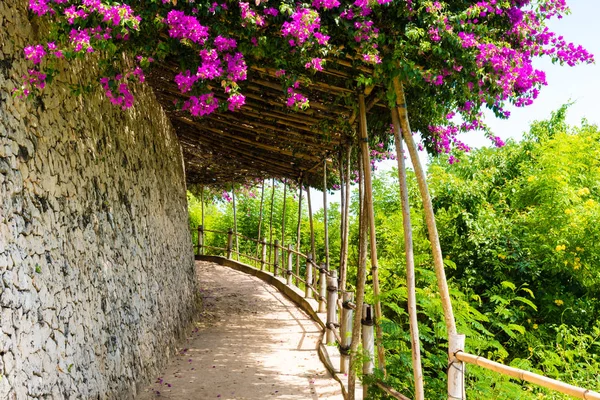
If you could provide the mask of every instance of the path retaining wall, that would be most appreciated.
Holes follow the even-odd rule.
[[[92,80],[90,65],[72,63],[75,73],[60,75],[40,98],[29,101],[14,99],[10,93],[18,85],[28,66],[23,57],[23,46],[36,43],[38,27],[28,19],[25,0],[1,0],[0,5],[0,399],[125,399],[133,397],[139,385],[153,379],[173,351],[175,340],[193,316],[196,294],[191,243],[187,220],[184,174],[180,146],[168,120],[149,89],[137,88],[135,107],[125,112],[110,104],[99,91],[78,97],[71,93],[70,84]]]

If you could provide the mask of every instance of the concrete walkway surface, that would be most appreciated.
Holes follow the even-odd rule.
[[[180,351],[171,361],[161,376],[152,384],[144,389],[136,399],[140,400],[161,399],[197,400],[210,399],[343,399],[340,385],[330,374],[320,360],[317,350],[321,332],[318,325],[279,291],[255,277],[209,262],[195,261],[203,303],[202,316]]]

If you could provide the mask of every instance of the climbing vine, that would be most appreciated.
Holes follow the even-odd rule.
[[[30,0],[29,7],[34,16],[49,21],[44,41],[24,48],[25,57],[33,64],[16,94],[24,97],[40,92],[56,73],[58,61],[86,57],[91,53],[99,53],[101,72],[99,84],[111,102],[125,109],[133,106],[132,82],[144,82],[146,72],[157,62],[176,66],[172,77],[182,95],[178,105],[196,118],[216,112],[234,112],[245,105],[243,85],[251,65],[267,65],[275,69],[285,91],[286,105],[294,110],[310,107],[310,97],[306,90],[315,74],[320,74],[333,59],[350,59],[358,74],[349,85],[389,85],[392,78],[399,76],[408,90],[413,127],[421,132],[427,150],[446,153],[469,149],[455,137],[459,132],[479,130],[485,132],[498,147],[504,143],[487,130],[481,109],[488,107],[500,118],[508,118],[507,105],[526,106],[533,102],[546,82],[545,73],[532,67],[536,57],[550,57],[553,62],[570,65],[593,62],[592,55],[549,30],[545,23],[552,18],[560,18],[569,12],[565,0],[493,0],[475,1],[453,0],[316,0],[301,2],[286,0],[259,0],[252,2],[225,0],[156,0],[109,2],[98,0]],[[123,53],[136,64],[122,70]]]

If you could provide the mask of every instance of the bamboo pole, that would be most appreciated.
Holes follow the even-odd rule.
[[[264,190],[265,186],[264,179],[263,177],[261,188],[261,194],[260,207],[259,216],[258,229],[257,240],[260,241],[262,240],[261,232],[262,226],[263,213],[264,203]],[[259,256],[259,252],[260,246],[257,241],[257,259]]]
[[[328,207],[327,202],[327,163],[326,158],[323,163],[323,180],[324,184],[323,193],[324,228],[324,244],[325,258],[326,270],[329,271],[330,269],[329,246],[328,225],[328,216],[327,211]]]
[[[274,243],[274,256],[273,273],[275,277],[276,277],[278,273],[279,261],[279,241],[276,239]]]
[[[273,207],[275,191],[275,178],[272,178],[271,188],[272,190],[271,196],[270,211],[269,233],[269,248],[268,252],[269,263],[271,263],[272,256],[273,236]]]
[[[227,246],[226,250],[227,254],[227,259],[231,259],[232,248],[233,232],[232,228],[229,228],[228,231]]]
[[[524,370],[507,366],[487,359],[482,357],[463,352],[457,352],[455,355],[457,359],[463,362],[476,365],[486,369],[539,385],[543,387],[558,391],[565,394],[578,398],[590,400],[600,400],[600,393],[587,389],[582,388]]]
[[[307,192],[307,201],[309,217],[310,233],[311,248],[311,252],[313,259],[313,260],[316,264],[317,261],[316,256],[315,241],[314,232],[313,217],[310,192],[310,187],[308,187]]]
[[[299,180],[299,192],[298,215],[297,232],[296,251],[300,254],[301,238],[301,229],[302,207],[302,175]],[[296,267],[295,271],[296,275],[295,283],[297,287],[299,283],[300,269],[300,257],[298,254],[296,257]]]
[[[356,311],[353,323],[351,344],[350,351],[350,367],[348,377],[348,400],[355,400],[357,351],[361,336],[361,329],[360,314],[363,307],[366,282],[366,260],[367,246],[366,237],[367,233],[366,220],[366,214],[364,210],[364,191],[363,184],[364,182],[362,168],[362,162],[359,158],[359,259],[357,269],[356,298]]]
[[[341,290],[346,290],[347,271],[348,267],[349,235],[349,206],[351,201],[350,180],[351,156],[352,146],[347,146],[346,163],[346,171],[344,180],[345,186],[345,199],[343,212],[342,212],[344,220],[344,230],[342,234],[342,238],[343,248],[341,252],[340,275],[340,284]]]
[[[287,186],[287,179],[284,179],[284,189],[283,200],[282,217],[282,221],[281,230],[282,228],[281,237],[281,246],[285,246],[285,233],[286,213],[286,206]]]
[[[373,281],[373,291],[375,299],[376,334],[377,340],[378,366],[386,377],[385,358],[385,354],[383,346],[383,334],[381,325],[382,315],[379,284],[376,236],[374,212],[370,163],[370,158],[367,131],[367,124],[364,95],[359,93],[360,129],[360,144],[363,162],[364,177],[365,183],[365,192],[364,192],[366,211],[368,217],[370,237],[371,261],[371,270]]]
[[[364,356],[363,367],[363,375],[372,375],[374,371],[374,335],[373,328],[375,324],[373,316],[373,307],[369,304],[363,304],[362,313],[362,318],[361,322],[362,326],[362,343]],[[363,398],[368,400],[368,385],[363,383]]]
[[[342,342],[340,344],[340,373],[347,374],[349,371],[349,352],[351,343],[353,320],[353,309],[348,305],[354,301],[354,293],[347,291],[342,291],[342,311],[340,325],[340,334]]]
[[[293,250],[292,243],[288,244],[288,258],[286,276],[286,283],[289,287],[292,283],[292,279],[293,259],[293,255],[292,248]]]
[[[237,222],[236,201],[235,187],[232,183],[232,190],[233,210],[234,228],[235,240],[236,258],[238,262],[239,260],[239,240],[237,228]]]
[[[340,189],[340,262],[339,266],[340,276],[340,283],[342,278],[343,270],[343,259],[342,255],[344,246],[344,231],[345,221],[344,216],[345,200],[346,202],[345,196],[344,173],[344,166],[343,153],[341,149],[340,150],[338,162],[339,167]],[[344,290],[343,287],[339,289]]]
[[[426,175],[418,157],[417,147],[413,138],[409,122],[403,85],[397,77],[394,77],[393,84],[396,96],[396,102],[401,131],[408,148],[415,172],[422,200],[429,239],[431,245],[435,271],[439,290],[448,338],[449,357],[448,380],[448,397],[454,396],[464,391],[464,380],[463,365],[455,358],[453,354],[464,349],[464,336],[457,333],[455,320],[446,277],[439,237],[436,225],[434,212],[427,184]]]
[[[326,298],[327,292],[327,273],[326,264],[322,263],[319,269],[319,294],[318,313],[325,313],[327,310]]]
[[[328,344],[334,344],[336,340],[334,330],[336,329],[336,325],[338,325],[337,312],[338,288],[338,281],[337,270],[332,270],[331,275],[327,279],[327,325],[326,340]]]
[[[308,254],[306,263],[305,278],[306,282],[305,289],[305,298],[312,298],[312,290],[311,286],[313,283],[313,273],[312,258],[312,254]]]
[[[412,355],[413,371],[415,390],[415,400],[424,400],[424,393],[423,376],[420,351],[419,332],[417,318],[416,293],[416,284],[413,245],[412,230],[405,161],[403,147],[397,110],[392,110],[392,120],[394,128],[394,135],[398,167],[398,174],[401,198],[404,236],[406,267],[406,282],[408,293],[408,310],[410,325],[411,345]]]
[[[448,334],[456,334],[456,326],[446,278],[439,238],[435,220],[435,217],[426,179],[426,175],[419,159],[416,145],[412,136],[409,123],[403,86],[398,78],[394,78],[393,83],[396,96],[396,100],[398,115],[400,121],[401,131],[407,146],[411,158],[422,199],[430,243],[431,243],[435,270],[438,283],[438,289],[440,293],[444,315],[445,322]]]
[[[198,255],[203,255],[204,251],[203,249],[204,245],[204,229],[203,225],[200,225],[198,228]]]
[[[261,270],[265,270],[265,267],[267,255],[267,246],[266,239],[264,238],[260,241],[262,249],[261,256]]]
[[[201,224],[204,228],[205,224],[205,220],[204,203],[204,185],[202,185],[201,188],[201,212],[202,210],[201,217]]]

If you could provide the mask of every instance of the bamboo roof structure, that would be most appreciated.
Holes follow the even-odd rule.
[[[208,185],[226,182],[244,182],[271,177],[298,180],[301,176],[304,183],[314,187],[322,187],[323,160],[330,160],[351,138],[339,130],[339,126],[352,126],[356,119],[355,99],[356,95],[356,76],[372,72],[365,67],[353,67],[351,61],[335,60],[327,63],[328,68],[313,77],[312,82],[303,82],[300,91],[310,99],[310,106],[307,110],[295,111],[286,106],[286,93],[274,68],[264,67],[254,60],[249,65],[246,81],[239,82],[246,99],[245,105],[237,112],[217,112],[201,118],[197,118],[174,106],[176,102],[187,99],[181,93],[173,79],[177,71],[176,64],[163,63],[149,75],[149,83],[153,88],[158,100],[166,111],[176,131],[182,147],[185,162],[187,183]],[[373,91],[367,101],[370,107],[376,105],[381,97],[381,92]],[[226,101],[225,94],[215,89],[215,95],[221,103]]]

